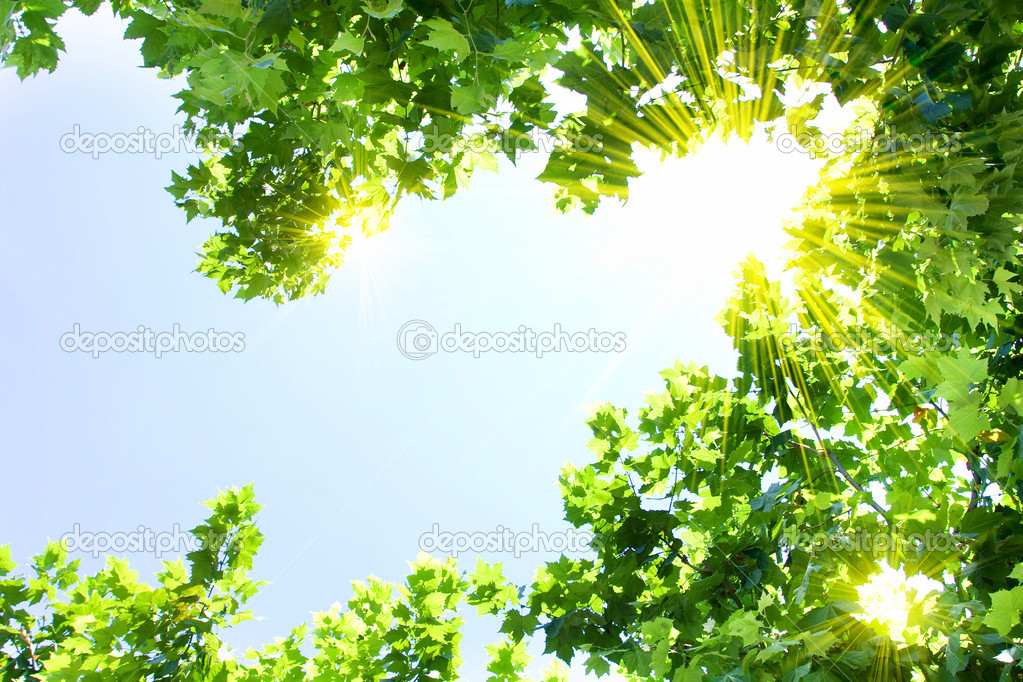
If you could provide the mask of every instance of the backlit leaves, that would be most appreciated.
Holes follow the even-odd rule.
[[[189,555],[190,569],[169,563],[158,588],[143,587],[123,562],[112,561],[98,576],[80,577],[58,544],[49,546],[28,575],[11,577],[10,553],[0,553],[0,646],[7,679],[28,679],[43,668],[55,679],[75,679],[86,668],[137,679],[254,679],[457,678],[460,603],[500,617],[507,639],[488,648],[493,679],[519,679],[527,662],[524,643],[536,632],[550,655],[635,679],[859,679],[867,670],[872,679],[1006,679],[1019,656],[1023,477],[1023,287],[1021,282],[1023,7],[998,0],[787,4],[665,1],[637,4],[510,1],[467,5],[376,0],[330,8],[316,3],[203,1],[198,3],[116,5],[147,65],[188,80],[179,98],[191,132],[215,133],[228,143],[173,178],[169,190],[188,217],[213,218],[223,226],[203,245],[199,271],[239,298],[285,301],[323,291],[355,233],[377,234],[404,196],[449,197],[466,185],[474,168],[496,168],[494,153],[417,144],[420,135],[463,137],[485,131],[492,139],[523,140],[542,132],[570,142],[552,152],[540,178],[554,185],[556,207],[593,212],[604,198],[626,199],[637,144],[684,155],[715,128],[748,139],[758,127],[803,138],[823,163],[819,182],[793,225],[792,287],[773,282],[755,260],[742,264],[736,290],[719,318],[736,351],[737,365],[727,377],[681,362],[662,372],[663,385],[635,411],[600,403],[590,416],[592,462],[565,467],[558,481],[568,522],[596,533],[593,556],[550,561],[521,592],[493,565],[460,575],[451,563],[420,557],[403,586],[369,579],[348,604],[315,617],[310,659],[305,626],[255,655],[250,668],[219,658],[215,631],[247,616],[240,608],[258,587],[245,576],[259,542],[250,490],[224,493],[200,532],[232,540]],[[0,0],[0,57],[22,77],[53,68],[63,45],[53,28],[66,3]],[[882,560],[937,583],[929,611],[920,600],[906,616],[915,640],[901,644],[857,617],[857,589]],[[818,116],[829,94],[861,112],[837,147],[826,143]],[[581,97],[580,111],[562,111],[549,80]],[[117,623],[117,637],[97,624]],[[89,14],[94,1],[73,4]]]

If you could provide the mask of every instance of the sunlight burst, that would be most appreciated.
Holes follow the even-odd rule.
[[[863,612],[854,615],[866,624],[874,626],[894,641],[908,643],[915,641],[915,636],[919,631],[918,627],[907,627],[911,612],[918,604],[922,614],[934,599],[927,599],[928,593],[940,591],[942,587],[941,583],[918,574],[908,578],[903,569],[894,569],[883,561],[880,565],[880,572],[874,575],[864,584],[857,587],[858,600]]]

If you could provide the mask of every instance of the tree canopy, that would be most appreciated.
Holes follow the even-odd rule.
[[[759,127],[816,148],[825,165],[798,221],[792,225],[794,287],[785,290],[754,261],[746,263],[721,320],[739,355],[736,375],[724,378],[682,362],[662,372],[665,387],[634,412],[604,404],[590,415],[592,463],[563,471],[560,481],[567,520],[601,538],[594,556],[541,565],[531,586],[510,586],[495,565],[460,575],[453,563],[420,557],[403,587],[369,580],[349,602],[243,662],[220,655],[220,629],[245,616],[241,605],[259,587],[246,576],[259,541],[251,489],[221,493],[203,530],[234,538],[167,565],[157,589],[144,585],[116,558],[97,576],[81,577],[60,544],[51,544],[24,577],[0,554],[0,660],[3,679],[457,679],[458,604],[498,616],[507,639],[491,648],[493,680],[521,680],[529,638],[543,636],[548,654],[635,679],[701,680],[1010,679],[1023,655],[1023,482],[1023,322],[1020,284],[1023,2],[999,0],[734,2],[658,0],[643,3],[578,0],[415,0],[112,2],[141,46],[144,62],[165,76],[184,75],[188,86],[177,95],[191,131],[211,142],[204,162],[175,177],[169,191],[189,215],[216,218],[224,227],[204,245],[199,270],[242,298],[264,297],[280,302],[323,290],[353,229],[377,233],[402,196],[451,197],[476,169],[544,133],[561,140],[540,179],[553,184],[559,208],[594,211],[603,198],[626,199],[638,145],[686,155],[713,129],[747,138]],[[92,14],[98,1],[0,0],[0,56],[23,77],[55,67],[62,44],[54,22],[71,7]],[[816,122],[828,92],[860,113],[840,145],[830,144]],[[510,142],[490,151],[434,144],[479,133]],[[933,580],[930,595],[880,578],[886,570]],[[554,84],[585,97],[585,112],[559,112]],[[901,616],[866,605],[907,603]],[[315,654],[298,648],[311,637]]]

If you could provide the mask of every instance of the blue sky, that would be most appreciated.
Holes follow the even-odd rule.
[[[361,243],[325,295],[284,306],[225,298],[212,282],[194,273],[196,249],[216,224],[186,221],[163,188],[196,157],[185,153],[165,155],[64,153],[58,143],[78,125],[83,132],[170,132],[180,120],[172,94],[183,86],[139,67],[138,43],[121,41],[122,28],[103,9],[93,18],[69,15],[59,29],[69,48],[56,72],[20,83],[11,70],[0,71],[3,168],[0,172],[0,252],[6,334],[0,335],[0,445],[5,469],[0,482],[0,543],[9,543],[19,564],[76,526],[87,532],[131,532],[141,525],[159,533],[196,525],[218,488],[255,483],[265,541],[255,563],[255,577],[273,582],[249,603],[261,619],[238,626],[226,639],[241,649],[270,640],[350,594],[350,582],[371,575],[399,582],[433,524],[446,531],[566,530],[555,480],[565,462],[588,462],[586,404],[605,400],[635,412],[645,392],[662,388],[657,372],[681,358],[729,374],[734,360],[726,338],[713,319],[727,296],[735,263],[751,249],[770,256],[784,240],[778,221],[815,173],[805,156],[779,154],[768,144],[717,148],[686,162],[646,160],[650,173],[636,183],[628,206],[603,206],[593,218],[555,213],[548,188],[532,180],[544,163],[538,154],[474,177],[472,189],[446,202],[402,204],[390,230]],[[621,353],[484,354],[443,353],[415,362],[400,353],[395,337],[404,322],[424,319],[442,334],[458,324],[470,331],[552,330],[625,332],[628,347]],[[244,333],[243,352],[91,355],[60,350],[59,339],[76,324],[91,332],[205,330]],[[477,679],[485,660],[481,646],[497,640],[495,623],[473,625],[464,641],[465,678]],[[529,582],[535,567],[555,554],[491,554],[519,584]],[[155,556],[126,554],[146,580],[160,567]],[[84,555],[84,566],[93,571],[104,561]],[[471,569],[476,555],[465,554],[459,562]]]

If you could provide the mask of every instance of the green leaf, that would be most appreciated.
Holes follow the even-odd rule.
[[[355,35],[350,32],[344,32],[333,43],[330,48],[331,51],[336,52],[344,50],[352,53],[356,55],[362,55],[364,47],[364,37],[360,35]]]
[[[742,640],[743,646],[751,646],[760,639],[760,624],[757,612],[737,610],[733,612],[720,629],[721,633],[738,637]]]
[[[280,43],[284,43],[289,34],[294,21],[290,6],[289,0],[271,0],[254,28],[253,37],[257,42],[274,35]]]
[[[958,215],[964,217],[969,217],[982,214],[987,211],[989,204],[988,199],[981,195],[962,193],[955,196],[951,204],[951,210]]]
[[[998,397],[998,406],[1000,410],[1010,406],[1015,410],[1017,414],[1023,415],[1023,382],[1015,377],[1010,377],[1005,383],[999,392]]]
[[[476,85],[470,86],[454,86],[451,90],[451,99],[452,107],[456,112],[467,115],[479,112],[485,109],[490,98],[483,86]]]
[[[969,656],[968,652],[963,652],[960,641],[961,637],[961,632],[957,630],[949,635],[946,647],[946,669],[951,674],[955,675],[964,670],[968,662]]]
[[[1001,590],[991,594],[991,608],[984,616],[983,620],[984,624],[994,629],[1003,637],[1008,637],[1011,630],[1019,624],[1021,612],[1023,612],[1023,585],[1009,590]]]
[[[498,43],[494,48],[492,53],[493,57],[500,59],[516,62],[524,58],[527,52],[527,47],[514,39],[509,38]]]
[[[10,573],[17,565],[11,559],[12,554],[9,545],[0,546],[0,576],[4,576]]]
[[[968,394],[971,385],[979,383],[987,374],[987,360],[962,352],[954,356],[943,355],[937,358],[937,369],[944,381],[938,388],[939,393],[951,401],[962,400]]]
[[[394,17],[404,8],[404,4],[403,0],[370,0],[364,7],[366,13],[375,18],[380,19],[388,19]]]
[[[237,19],[245,15],[245,11],[240,0],[204,0],[199,9],[199,13],[228,17],[228,18]]]
[[[449,21],[441,18],[435,18],[423,23],[430,29],[428,38],[422,42],[441,51],[461,56],[469,55],[469,43],[466,37],[459,32]]]
[[[676,671],[675,675],[672,679],[672,682],[701,682],[705,679],[705,675],[700,666],[702,655],[696,655],[690,663]]]

